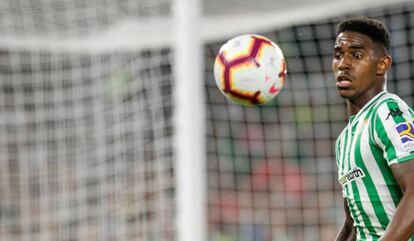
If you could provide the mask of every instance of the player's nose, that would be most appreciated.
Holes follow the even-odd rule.
[[[350,62],[350,58],[345,55],[339,60],[338,67],[338,69],[341,70],[349,69],[351,64]]]

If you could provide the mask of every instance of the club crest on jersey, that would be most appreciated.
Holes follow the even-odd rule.
[[[340,184],[344,186],[345,185],[353,181],[355,181],[363,178],[364,176],[365,178],[365,174],[361,168],[357,167],[354,168],[345,174],[341,177],[339,179]]]
[[[407,123],[400,123],[395,126],[395,128],[398,133],[400,137],[401,142],[402,142],[404,147],[406,150],[407,151],[412,151],[410,150],[414,149],[414,131],[413,124],[411,123],[405,122]]]

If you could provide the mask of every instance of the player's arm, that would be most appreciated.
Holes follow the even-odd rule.
[[[390,221],[390,223],[380,241],[407,241],[411,236],[414,232],[414,159],[401,163],[391,165],[391,168],[395,177],[402,189],[403,193],[403,197],[397,207],[396,211],[394,215]]]
[[[346,199],[344,199],[345,220],[345,221],[336,238],[335,241],[355,241],[356,239],[356,232],[355,228],[353,224],[353,220],[350,214],[350,213]]]

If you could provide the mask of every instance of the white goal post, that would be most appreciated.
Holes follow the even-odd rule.
[[[174,43],[175,81],[175,124],[176,132],[175,136],[176,158],[176,176],[177,184],[176,188],[177,210],[177,232],[179,241],[207,241],[207,210],[206,187],[205,128],[205,106],[203,70],[203,48],[201,36],[201,0],[176,0],[174,6],[175,39]]]

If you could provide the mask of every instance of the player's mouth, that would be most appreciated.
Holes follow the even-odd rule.
[[[336,83],[336,87],[339,88],[346,88],[350,87],[352,83],[352,79],[347,75],[340,75],[335,79],[337,80]]]

